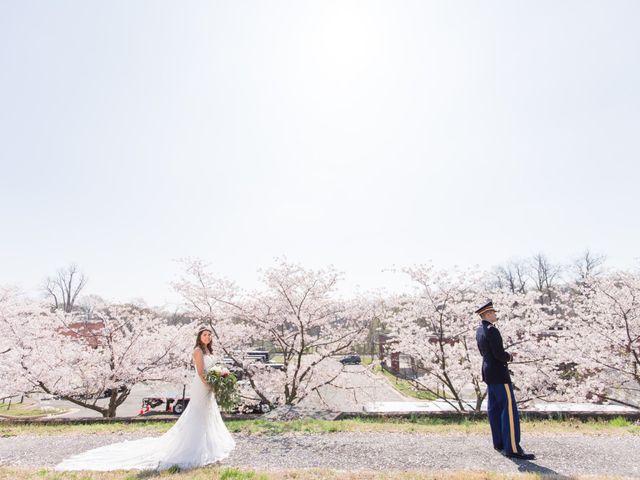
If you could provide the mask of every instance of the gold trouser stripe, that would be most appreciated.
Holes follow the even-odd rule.
[[[510,435],[511,441],[512,453],[517,453],[518,451],[516,446],[515,437],[515,433],[514,418],[511,393],[508,384],[504,384],[507,396],[508,406],[508,410],[510,429]]]

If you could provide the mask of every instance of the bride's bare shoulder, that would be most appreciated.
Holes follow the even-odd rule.
[[[198,347],[195,347],[193,351],[193,356],[196,357],[202,357],[204,354],[202,350]]]

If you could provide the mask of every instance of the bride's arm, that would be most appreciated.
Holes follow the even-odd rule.
[[[207,386],[209,386],[208,382],[206,381],[205,374],[204,364],[203,353],[200,348],[196,348],[193,353],[193,359],[194,365],[196,369],[197,374],[201,381]]]

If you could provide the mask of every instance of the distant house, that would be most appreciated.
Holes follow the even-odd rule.
[[[86,343],[93,348],[97,348],[101,343],[104,327],[104,323],[100,321],[93,322],[82,321],[71,323],[64,327],[60,327],[57,329],[58,333],[78,340]]]
[[[418,373],[423,372],[428,370],[423,364],[412,356],[401,352],[393,351],[393,344],[399,343],[389,335],[385,334],[378,334],[379,356],[384,366],[389,370],[395,373],[408,377],[415,377]],[[461,339],[446,337],[442,339],[443,343],[451,345],[458,343]],[[429,336],[428,341],[431,344],[437,345],[441,340],[438,335],[433,334]],[[386,362],[386,358],[389,358],[389,362]]]

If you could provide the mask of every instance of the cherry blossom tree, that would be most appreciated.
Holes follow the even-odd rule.
[[[491,290],[482,286],[490,283],[482,279],[487,275],[476,271],[438,271],[431,266],[422,265],[403,269],[418,286],[414,294],[400,295],[387,304],[387,328],[391,330],[395,351],[410,355],[417,362],[416,378],[411,379],[415,387],[445,401],[458,411],[479,410],[486,395],[486,389],[481,377],[481,358],[477,349],[475,333],[480,321],[474,312],[480,300],[491,297],[501,310],[499,317],[503,319],[499,325],[506,349],[517,353],[518,361],[511,364],[516,386],[520,390],[519,401],[524,402],[548,396],[555,391],[554,349],[549,346],[557,340],[547,333],[553,317],[544,311],[535,293],[514,292],[510,289]]]
[[[432,266],[420,265],[403,269],[418,286],[414,294],[400,295],[387,305],[387,327],[390,331],[395,350],[411,356],[417,363],[417,377],[413,380],[416,387],[446,401],[453,407],[461,411],[468,410],[471,406],[463,399],[462,390],[466,385],[471,384],[478,399],[476,407],[478,410],[483,397],[480,374],[480,369],[471,367],[475,359],[475,340],[472,341],[472,334],[475,324],[471,319],[472,307],[477,296],[473,288],[478,282],[478,274],[452,273],[435,270]]]
[[[192,348],[193,328],[169,326],[152,313],[127,305],[109,305],[94,311],[89,322],[85,316],[57,310],[53,312],[45,306],[31,302],[22,305],[10,315],[1,318],[1,332],[9,340],[16,361],[12,366],[13,378],[22,377],[30,390],[54,395],[78,405],[98,412],[107,417],[115,416],[118,407],[126,400],[135,384],[142,382],[182,382]],[[106,401],[98,401],[106,395]]]
[[[544,292],[544,300],[539,292],[534,290],[522,294],[503,289],[486,292],[487,297],[491,297],[498,309],[498,325],[506,350],[516,355],[514,359],[509,365],[519,404],[525,405],[534,400],[555,401],[571,400],[567,397],[567,387],[562,370],[563,331],[558,329],[558,319],[561,309],[557,302],[549,304],[547,297],[556,298],[557,296],[551,289]]]
[[[23,376],[18,374],[16,367],[19,360],[19,353],[10,336],[8,336],[2,327],[15,317],[21,309],[23,301],[22,297],[17,289],[12,287],[0,287],[0,398],[5,398],[14,396],[28,392],[29,386]]]
[[[184,273],[174,286],[184,299],[188,310],[172,316],[137,305],[110,305],[98,297],[72,297],[74,308],[56,308],[33,301],[11,288],[0,288],[0,398],[27,392],[46,392],[112,417],[139,382],[183,382],[190,361],[196,324],[211,326],[215,338],[214,349],[244,372],[241,395],[247,402],[294,405],[328,385],[334,385],[343,368],[333,357],[351,352],[367,338],[371,339],[375,319],[380,318],[376,303],[359,298],[343,299],[337,293],[342,275],[333,268],[315,270],[282,260],[262,272],[262,288],[248,292],[232,282],[214,276],[202,260],[184,260]],[[492,273],[477,271],[441,271],[429,266],[414,266],[403,270],[415,284],[414,292],[385,297],[383,323],[394,350],[410,356],[416,365],[413,386],[443,400],[459,411],[478,410],[486,396],[474,332],[481,321],[474,312],[479,302],[491,297],[498,309],[499,327],[507,350],[517,355],[509,366],[520,403],[538,400],[568,400],[616,401],[640,409],[640,274],[625,272],[606,273],[602,268],[603,257],[586,252],[579,265],[579,279],[562,283],[559,267],[550,264],[544,255],[536,255],[535,288],[526,288],[522,262]],[[278,363],[261,363],[245,354],[256,348],[274,351]]]
[[[572,393],[577,396],[598,401],[615,401],[631,407],[640,409],[640,275],[636,273],[618,272],[612,274],[586,278],[578,294],[574,299],[574,314],[568,317],[567,358],[574,365]]]
[[[346,301],[336,298],[336,287],[342,275],[332,268],[314,271],[280,259],[277,265],[262,272],[263,289],[255,292],[242,292],[233,283],[212,277],[204,263],[198,260],[186,260],[185,274],[175,285],[195,315],[211,326],[220,352],[244,371],[250,389],[260,401],[269,405],[284,404],[295,404],[321,387],[330,383],[339,375],[342,366],[331,357],[346,353],[366,335],[370,309],[366,302],[356,300]],[[252,361],[243,355],[247,350],[262,344],[268,345],[281,356],[282,360],[278,368]]]

